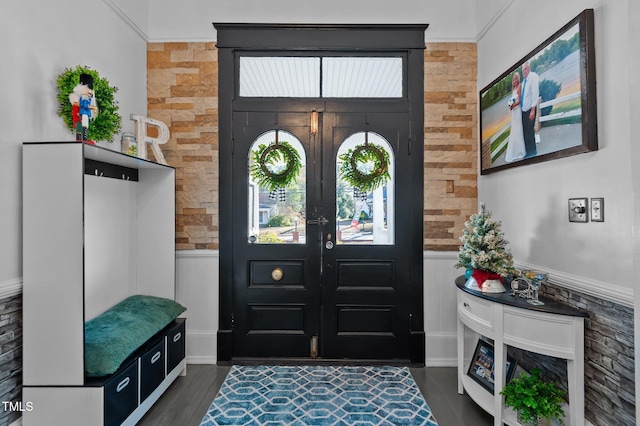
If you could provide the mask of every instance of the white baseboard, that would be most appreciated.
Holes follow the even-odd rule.
[[[429,332],[425,334],[425,366],[430,367],[453,367],[457,366],[457,336],[456,332]]]
[[[187,363],[192,364],[217,364],[217,331],[207,330],[189,330],[187,327]]]
[[[214,356],[187,356],[187,364],[197,364],[216,365],[217,363],[217,358]]]
[[[457,367],[457,359],[455,358],[432,358],[430,359],[426,359],[425,362],[425,367],[450,367],[454,368]]]

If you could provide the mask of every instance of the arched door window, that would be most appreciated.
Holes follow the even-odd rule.
[[[374,132],[359,132],[349,136],[341,145],[336,156],[336,230],[338,244],[360,244],[391,245],[395,242],[394,227],[395,210],[394,177],[395,170],[393,150],[385,138]],[[379,184],[370,184],[375,179]],[[376,174],[386,174],[379,178]],[[344,163],[350,166],[345,169]]]
[[[299,139],[291,133],[286,131],[271,130],[260,135],[251,145],[248,156],[248,238],[251,243],[270,244],[304,244],[306,239],[306,153]]]

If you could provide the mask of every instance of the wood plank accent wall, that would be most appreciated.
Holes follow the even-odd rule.
[[[169,42],[148,44],[147,60],[148,72],[147,88],[148,98],[148,115],[164,122],[169,126],[171,139],[162,149],[168,163],[176,168],[177,194],[176,244],[178,250],[201,249],[218,249],[218,105],[217,50],[214,43]],[[424,141],[425,159],[424,250],[457,250],[465,219],[477,210],[477,52],[475,43],[427,43],[425,53],[425,136]]]
[[[147,78],[148,116],[163,121],[169,128],[171,137],[168,143],[161,147],[168,164],[176,168],[176,250],[203,249],[218,249],[219,238],[218,223],[218,81],[217,50],[214,43],[167,42],[163,43],[149,43],[147,51]]]
[[[424,83],[425,88],[424,99],[425,128],[424,161],[425,196],[424,203],[424,250],[457,251],[460,244],[459,238],[462,234],[464,223],[477,209],[477,154],[478,150],[477,83],[477,49],[475,43],[427,43],[425,53]]]

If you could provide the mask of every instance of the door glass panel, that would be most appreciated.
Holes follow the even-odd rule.
[[[244,97],[320,97],[320,58],[314,57],[246,57],[242,56],[240,60],[239,73],[239,96]]]
[[[398,57],[323,57],[322,62],[322,89],[323,97],[350,98],[402,98],[402,58]]]
[[[391,245],[395,242],[394,227],[395,208],[394,183],[394,156],[390,144],[381,136],[372,132],[359,132],[348,137],[341,145],[337,153],[336,170],[336,235],[338,244],[360,244]],[[375,176],[375,172],[385,161],[388,166],[388,175],[386,182],[371,190],[360,190],[349,176],[349,171],[343,167],[346,162],[357,168],[358,174],[367,180]],[[382,155],[377,153],[382,151]]]
[[[248,161],[248,237],[250,243],[267,244],[305,244],[306,237],[306,154],[300,141],[290,132],[271,130],[258,137],[250,147]],[[267,181],[270,176],[280,180],[289,167],[298,171],[288,183],[277,187]],[[288,150],[297,153],[297,162],[287,154]]]

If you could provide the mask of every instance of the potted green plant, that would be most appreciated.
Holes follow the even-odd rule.
[[[562,407],[566,393],[560,389],[552,382],[547,383],[540,379],[540,369],[532,369],[530,375],[521,372],[519,377],[512,380],[504,387],[500,393],[505,399],[505,406],[511,407],[517,412],[519,423],[526,425],[541,425],[540,420],[545,419],[548,425],[552,418],[558,420],[560,424],[564,424],[563,418],[564,414]]]

